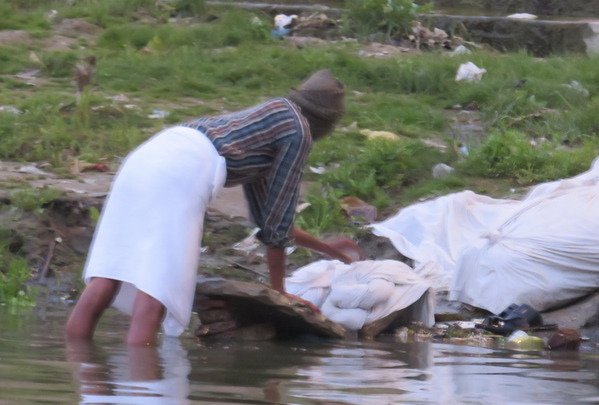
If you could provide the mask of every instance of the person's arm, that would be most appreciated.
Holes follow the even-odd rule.
[[[267,263],[269,272],[270,280],[271,287],[277,291],[284,294],[285,292],[284,287],[285,265],[286,260],[285,257],[285,252],[283,247],[267,246],[266,253]]]
[[[296,244],[302,247],[322,253],[334,259],[337,259],[347,264],[360,259],[363,257],[361,250],[355,242],[348,238],[340,237],[330,241],[323,241],[296,227],[294,227],[292,232]]]
[[[319,308],[310,302],[292,294],[286,293],[284,288],[285,266],[286,260],[285,251],[283,247],[268,246],[266,255],[269,272],[271,287],[287,297],[306,306],[316,313],[320,312]]]

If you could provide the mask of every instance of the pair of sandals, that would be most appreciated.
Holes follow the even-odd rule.
[[[517,330],[530,331],[535,331],[555,329],[558,326],[554,324],[544,326],[541,314],[527,304],[518,305],[513,303],[503,311],[497,315],[491,315],[484,319],[482,323],[474,325],[475,327],[480,328],[493,333],[506,336]]]

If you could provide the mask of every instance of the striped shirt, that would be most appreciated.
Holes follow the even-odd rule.
[[[227,177],[225,186],[242,185],[248,202],[251,216],[260,230],[257,237],[268,246],[284,246],[288,244],[295,214],[303,168],[309,152],[312,141],[307,120],[301,114],[299,107],[285,98],[275,98],[253,107],[234,113],[197,119],[183,124],[203,132],[211,139],[219,154],[226,159]]]

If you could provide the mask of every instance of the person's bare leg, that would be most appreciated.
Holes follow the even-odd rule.
[[[79,298],[66,323],[65,332],[67,338],[84,339],[91,339],[94,333],[97,324],[103,312],[112,302],[120,286],[120,281],[98,277],[91,280]]]
[[[138,291],[134,302],[129,332],[127,338],[127,344],[134,345],[154,346],[156,344],[157,334],[165,314],[165,308],[160,301],[147,294],[142,291]]]

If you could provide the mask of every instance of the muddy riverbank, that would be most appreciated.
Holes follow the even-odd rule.
[[[50,302],[62,302],[69,305],[75,300],[81,288],[80,274],[95,226],[95,216],[101,209],[115,171],[86,171],[70,178],[63,178],[34,165],[0,161],[0,226],[9,232],[12,247],[25,253],[32,266],[31,285],[42,290],[41,297]],[[207,277],[221,277],[233,280],[267,283],[268,279],[263,247],[248,242],[253,226],[247,218],[247,209],[240,187],[225,189],[211,204],[207,215],[199,275]],[[582,345],[583,351],[599,351],[599,295],[595,294],[566,308],[543,314],[545,323],[580,330],[584,339]],[[479,345],[492,344],[492,340],[483,338],[480,331],[463,331],[456,334],[454,325],[447,336],[447,321],[467,322],[484,317],[487,313],[458,303],[447,302],[442,294],[437,296],[436,318],[439,323],[434,331],[416,332],[417,339],[434,339],[435,334],[439,339]],[[368,259],[389,259],[407,261],[387,240],[365,231],[359,235],[358,242]],[[62,191],[60,196],[31,211],[15,208],[14,190],[21,189],[25,186],[42,190],[52,188]],[[321,257],[302,249],[297,249],[288,256],[288,273]],[[543,332],[544,339],[550,338],[550,332]]]
[[[61,177],[31,163],[0,162],[0,225],[10,233],[10,245],[16,250],[23,251],[32,267],[32,279],[39,280],[56,276],[68,279],[80,273],[95,227],[95,221],[109,190],[115,171],[84,171],[75,176]],[[206,276],[214,275],[248,281],[267,281],[267,271],[262,247],[249,248],[240,243],[250,236],[254,228],[248,219],[247,206],[240,186],[226,189],[210,203],[206,218],[200,274]],[[370,258],[402,258],[387,240],[365,233],[360,243]],[[59,196],[32,210],[16,208],[18,195],[23,190],[30,190],[32,196],[49,188],[61,192]],[[289,269],[295,269],[320,257],[301,249],[289,254]],[[72,280],[73,286],[64,286],[64,290],[78,288],[78,281]]]

